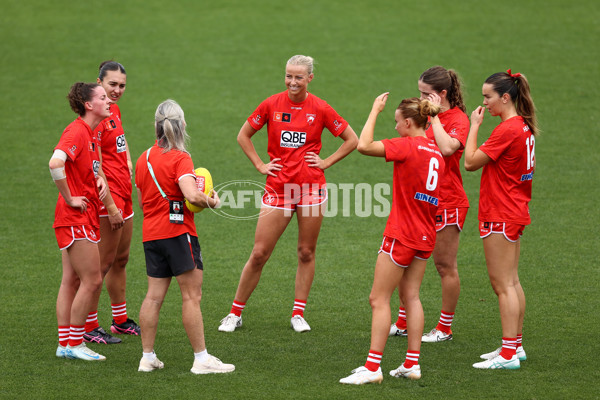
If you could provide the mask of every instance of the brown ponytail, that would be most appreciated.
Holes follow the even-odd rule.
[[[446,89],[447,93],[446,98],[448,99],[451,108],[457,107],[466,113],[466,107],[464,103],[460,79],[454,70],[448,70],[441,66],[434,66],[423,72],[419,80],[431,86],[438,93]]]
[[[485,83],[492,85],[492,88],[501,96],[505,93],[509,94],[519,116],[523,118],[530,128],[532,133],[537,137],[540,132],[537,121],[536,115],[536,109],[530,93],[530,87],[527,79],[522,73],[512,74],[508,72],[500,72],[492,75],[486,79]]]
[[[85,116],[86,112],[85,106],[85,102],[90,101],[93,95],[93,90],[100,85],[96,83],[90,83],[78,82],[73,84],[67,96],[67,98],[69,101],[71,109],[80,116]]]

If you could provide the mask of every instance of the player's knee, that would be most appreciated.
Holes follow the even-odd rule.
[[[83,282],[84,286],[91,292],[96,294],[100,292],[102,288],[103,281],[101,276],[99,273],[97,277],[90,277],[89,279],[85,279]]]
[[[251,256],[251,264],[254,266],[258,266],[261,268],[266,263],[269,258],[271,254],[271,251],[263,247],[259,246],[255,246],[252,251]]]
[[[447,260],[437,260],[435,263],[436,268],[439,274],[442,278],[449,276],[454,276],[458,277],[458,273],[457,269],[456,262],[449,261]]]
[[[401,300],[405,307],[406,308],[410,307],[411,304],[421,303],[420,302],[419,290],[415,291],[408,288],[403,288],[402,292],[400,296]]]
[[[160,309],[163,303],[164,299],[164,297],[156,296],[149,293],[145,297],[144,301],[147,305],[156,308]],[[143,305],[142,308],[143,310]]]
[[[369,296],[369,302],[372,309],[376,309],[385,305],[386,305],[386,299],[378,293],[373,293],[372,291]],[[388,298],[387,304],[389,305],[389,300]]]
[[[202,295],[202,291],[201,288],[198,288],[193,290],[185,292],[186,293],[182,292],[182,298],[183,302],[189,301],[195,304],[199,304],[201,300]]]
[[[113,264],[113,267],[121,268],[125,268],[126,264],[127,265],[129,258],[129,254],[123,254],[117,256]]]
[[[506,282],[497,280],[490,280],[491,285],[493,290],[497,296],[500,296],[506,293],[507,293],[509,285]]]
[[[314,261],[315,259],[315,249],[311,247],[299,247],[297,253],[298,251],[298,258],[300,263],[309,263]]]

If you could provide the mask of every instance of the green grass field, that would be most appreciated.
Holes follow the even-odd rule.
[[[342,0],[285,2],[272,0],[242,1],[70,1],[4,0],[0,3],[0,107],[2,111],[0,169],[0,398],[252,398],[355,399],[401,397],[431,399],[599,399],[598,323],[599,148],[599,70],[600,8],[596,1],[449,2],[440,0],[419,2]],[[310,91],[328,101],[359,133],[376,95],[390,90],[390,104],[379,120],[376,138],[393,137],[393,107],[403,98],[417,95],[417,77],[430,66],[440,64],[458,71],[464,81],[469,112],[481,103],[481,83],[491,74],[509,68],[528,75],[543,132],[536,144],[537,167],[531,211],[533,221],[522,239],[520,275],[528,300],[524,337],[528,358],[519,371],[478,371],[471,367],[481,353],[498,347],[501,335],[496,297],[490,287],[476,224],[480,172],[463,174],[471,205],[458,257],[463,288],[456,315],[453,342],[422,346],[423,379],[416,382],[386,378],[381,386],[347,387],[336,382],[364,362],[369,346],[371,316],[368,297],[385,218],[356,216],[352,202],[347,206],[348,216],[339,214],[324,221],[317,253],[317,273],[305,315],[314,330],[298,335],[289,328],[295,272],[297,227],[293,222],[280,241],[244,314],[244,327],[232,334],[217,333],[218,321],[228,313],[241,270],[252,248],[255,221],[231,220],[204,210],[196,219],[206,267],[202,302],[208,351],[238,367],[235,373],[222,376],[195,376],[189,372],[194,357],[181,324],[179,290],[174,283],[162,310],[156,349],[166,369],[149,374],[136,372],[142,348],[138,337],[125,337],[120,345],[99,348],[109,360],[98,364],[56,359],[55,303],[61,274],[60,254],[51,228],[57,191],[48,173],[48,161],[64,127],[74,118],[65,97],[72,82],[95,80],[99,62],[113,58],[124,64],[128,73],[128,89],[119,103],[130,148],[135,159],[153,143],[153,117],[156,106],[168,97],[177,100],[185,111],[195,164],[209,168],[216,184],[236,180],[263,181],[234,140],[244,120],[265,97],[283,90],[284,62],[293,54],[309,54],[318,61]],[[391,168],[382,161],[354,153],[326,173],[330,183],[391,183]],[[135,320],[147,288],[141,237],[142,214],[136,206],[134,235],[128,271],[128,311]],[[439,279],[431,261],[421,291],[428,330],[436,323],[441,303]],[[405,359],[406,339],[391,338],[381,363],[385,374]],[[110,323],[109,298],[103,291],[98,317],[106,329]],[[500,121],[487,115],[479,135],[482,142]],[[323,154],[328,155],[342,142],[324,134]],[[255,145],[265,160],[265,135],[257,135]]]

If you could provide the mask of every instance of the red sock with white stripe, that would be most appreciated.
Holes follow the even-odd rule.
[[[78,326],[72,325],[71,324],[70,329],[68,344],[69,346],[74,347],[80,345],[83,341],[83,336],[85,332],[85,326]]]
[[[407,329],[406,318],[406,312],[405,308],[401,307],[399,307],[398,316],[398,318],[395,324],[398,329],[403,330]]]
[[[58,337],[59,345],[64,347],[67,346],[69,340],[70,328],[69,326],[58,326]]]
[[[295,299],[293,309],[292,317],[298,315],[302,317],[303,317],[303,313],[305,309],[307,301],[303,300]]]
[[[516,354],[517,340],[516,338],[507,338],[503,337],[502,340],[502,348],[500,354],[504,359],[510,359]]]
[[[522,334],[518,334],[517,337],[517,350],[520,347],[522,347],[522,336],[523,336]]]
[[[90,332],[99,327],[99,325],[97,317],[97,310],[96,310],[89,313],[86,319],[85,326],[85,332]]]
[[[410,368],[419,363],[420,352],[418,351],[411,350],[407,350],[406,358],[404,364],[402,365],[406,368]]]
[[[443,332],[447,334],[452,334],[451,327],[454,317],[454,313],[449,313],[442,310],[441,313],[439,321],[436,327],[436,329]]]
[[[126,305],[126,301],[118,304],[111,304],[112,313],[112,317],[116,325],[122,324],[126,322],[128,318]]]
[[[240,317],[244,308],[245,308],[246,303],[244,303],[237,301],[234,300],[232,306],[230,313],[232,313],[236,315],[238,317]]]
[[[370,350],[368,355],[367,360],[364,366],[370,371],[373,372],[377,371],[380,367],[380,365],[382,358],[382,352],[374,351],[375,350]]]

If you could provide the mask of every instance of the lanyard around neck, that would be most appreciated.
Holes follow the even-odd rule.
[[[169,200],[159,184],[155,176],[152,166],[149,161],[149,157],[150,151],[152,147],[147,150],[146,154],[147,164],[148,169],[157,187],[163,198]]]

